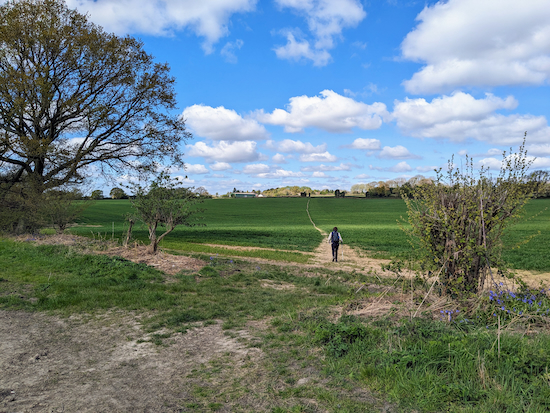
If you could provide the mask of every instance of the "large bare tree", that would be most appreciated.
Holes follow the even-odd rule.
[[[10,0],[0,7],[0,182],[4,191],[27,182],[40,192],[67,184],[81,182],[91,164],[105,173],[147,170],[157,163],[181,163],[181,145],[190,135],[185,129],[184,121],[172,112],[175,108],[174,78],[170,76],[168,65],[154,62],[153,57],[145,52],[141,42],[131,37],[120,37],[106,32],[100,27],[90,22],[86,16],[68,8],[63,0]]]

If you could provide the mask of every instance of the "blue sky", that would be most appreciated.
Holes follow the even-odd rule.
[[[476,164],[498,169],[503,151],[520,144],[526,131],[528,155],[537,156],[532,169],[550,169],[549,87],[550,71],[550,3],[546,0],[450,0],[445,2],[394,0],[67,0],[68,5],[89,14],[91,20],[116,34],[137,36],[158,62],[168,62],[177,81],[176,87],[179,109],[194,136],[185,149],[186,170],[172,170],[173,176],[188,176],[188,185],[203,186],[212,194],[238,190],[264,189],[292,185],[348,190],[353,184],[431,174],[454,154],[456,160],[468,153]]]

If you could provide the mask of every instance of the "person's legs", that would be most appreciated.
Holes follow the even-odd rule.
[[[333,243],[332,246],[332,251],[333,261],[337,261],[338,255],[338,246],[340,246],[336,243]]]

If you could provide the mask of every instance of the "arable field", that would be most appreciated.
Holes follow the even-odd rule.
[[[255,199],[217,199],[207,200],[201,205],[205,210],[199,223],[205,226],[179,227],[162,242],[161,247],[174,250],[200,252],[208,254],[228,254],[220,245],[267,248],[278,251],[258,250],[231,251],[232,255],[255,257],[305,263],[309,256],[302,254],[315,250],[323,238],[310,222],[306,210],[309,200],[309,211],[312,219],[318,227],[328,233],[334,226],[338,226],[346,244],[364,251],[371,257],[388,259],[395,258],[409,259],[412,253],[406,236],[398,224],[399,220],[406,225],[407,212],[404,202],[398,199],[326,198],[261,198]],[[511,227],[504,239],[506,249],[504,256],[511,268],[550,272],[550,209],[550,199],[531,200],[527,206],[523,217],[515,226]],[[79,222],[80,226],[71,229],[75,234],[108,238],[122,238],[125,231],[124,216],[132,210],[129,200],[104,200],[97,202],[87,209]],[[145,242],[147,238],[146,229],[138,226],[133,233],[136,238]]]
[[[367,270],[348,261],[331,263],[329,248],[310,220],[325,234],[338,225],[350,254],[350,244],[373,258],[407,258],[411,251],[397,221],[407,214],[403,201],[390,199],[293,199],[206,200],[203,226],[179,228],[163,242],[163,253],[148,257],[143,247],[122,248],[109,240],[124,236],[124,215],[131,211],[130,202],[106,200],[94,203],[68,235],[0,240],[0,411],[230,412],[305,413],[422,412],[550,412],[550,300],[547,287],[519,287],[505,282],[478,297],[457,301],[444,296],[420,279],[402,278],[380,270],[380,260]],[[518,268],[548,271],[549,219],[548,200],[534,200],[529,204],[524,217],[510,231],[504,243],[521,247],[507,251],[505,256]],[[135,237],[146,242],[145,228],[136,228]],[[319,245],[326,248],[318,260]]]

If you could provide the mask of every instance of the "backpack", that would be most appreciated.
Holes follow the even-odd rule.
[[[331,243],[334,244],[338,244],[339,242],[339,236],[338,232],[333,231],[332,233],[331,231]]]

